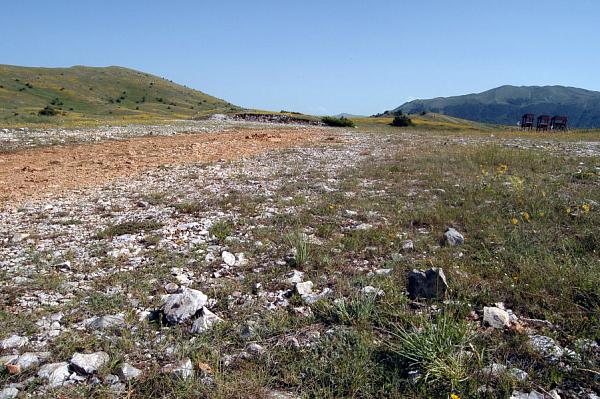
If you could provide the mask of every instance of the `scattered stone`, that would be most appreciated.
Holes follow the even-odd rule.
[[[253,355],[258,356],[262,355],[264,352],[264,348],[260,345],[256,343],[251,343],[247,345],[246,350],[249,353]]]
[[[308,281],[304,282],[296,283],[295,288],[296,292],[300,295],[303,296],[311,294],[312,292],[313,285],[314,285],[312,281]]]
[[[530,340],[530,344],[533,350],[537,352],[547,359],[552,362],[557,362],[564,354],[564,349],[553,340],[552,338],[545,336],[533,334],[529,336]]]
[[[168,374],[175,378],[185,380],[191,378],[193,375],[193,366],[191,361],[188,357],[176,364],[168,364],[163,367],[163,372]]]
[[[0,342],[0,349],[11,349],[20,348],[26,345],[29,341],[27,337],[24,337],[16,335],[13,335],[1,341]]]
[[[48,379],[49,384],[51,388],[57,387],[63,385],[70,375],[69,366],[67,362],[61,362],[55,363],[46,364],[41,367],[37,373],[38,377]]]
[[[286,282],[289,284],[294,284],[301,283],[303,280],[304,276],[304,272],[298,271],[299,270],[294,270],[288,274],[287,277]]]
[[[137,378],[142,374],[141,370],[136,368],[128,363],[124,363],[119,366],[119,367],[117,371],[117,375],[121,381],[122,381],[126,382]]]
[[[177,324],[187,320],[193,316],[206,304],[208,297],[200,291],[183,287],[178,293],[172,294],[167,297],[161,308],[161,309],[168,324]]]
[[[7,387],[1,390],[0,391],[0,399],[12,399],[17,397],[19,393],[19,389],[12,387]]]
[[[439,268],[431,268],[425,271],[415,269],[408,273],[408,292],[411,299],[423,298],[428,299],[444,299],[448,287],[443,269]]]
[[[454,228],[449,228],[445,231],[444,235],[443,242],[445,245],[454,246],[458,246],[464,244],[464,236]]]
[[[373,226],[370,224],[367,223],[363,223],[358,225],[355,227],[355,230],[367,230],[372,229]]]
[[[414,250],[414,244],[412,240],[405,240],[402,246],[402,250],[406,252]]]
[[[38,366],[42,362],[49,358],[52,355],[48,352],[36,352],[38,353],[30,352],[26,352],[18,357],[13,363],[15,365],[19,367],[21,371],[24,371]]]
[[[287,392],[271,390],[265,393],[265,399],[300,399],[300,396]]]
[[[316,294],[311,294],[303,295],[302,298],[306,304],[312,304],[324,298],[329,295],[332,291],[333,290],[327,287],[323,289],[320,293]]]
[[[177,292],[179,288],[178,284],[171,282],[164,286],[165,291],[169,294],[173,294]]]
[[[197,334],[205,332],[212,329],[213,325],[224,321],[220,317],[213,313],[205,307],[202,308],[202,313],[200,317],[194,321],[191,331],[192,333]]]
[[[126,325],[123,316],[119,315],[105,315],[92,319],[87,323],[86,328],[89,330],[98,330],[118,328],[124,328]]]
[[[508,312],[498,307],[484,307],[484,312],[483,321],[493,328],[500,329],[510,326],[510,317]]]
[[[384,296],[385,294],[383,290],[376,288],[372,286],[366,286],[361,289],[361,293],[365,294],[366,295],[370,295],[378,297],[380,296]]]
[[[236,262],[236,259],[235,255],[230,252],[226,251],[223,251],[222,254],[222,258],[225,263],[229,266],[234,266]]]
[[[521,321],[525,323],[534,327],[545,328],[551,329],[555,329],[555,326],[550,322],[546,320],[536,319],[527,318],[521,317]]]
[[[89,354],[79,353],[76,352],[72,357],[70,363],[71,367],[78,373],[83,374],[92,374],[96,373],[99,369],[109,362],[110,358],[106,352],[99,351],[94,353]]]
[[[254,321],[247,321],[240,329],[240,335],[242,339],[247,340],[251,339],[257,335],[257,323]]]
[[[520,369],[516,368],[508,368],[504,365],[497,363],[493,363],[493,364],[482,369],[481,373],[487,377],[496,379],[501,377],[502,375],[507,374],[515,379],[520,382],[525,382],[528,377],[528,373]]]
[[[556,389],[554,389],[549,392],[548,393],[551,399],[561,399],[561,397],[559,393],[558,393]]]
[[[514,391],[510,397],[509,399],[545,399],[544,395],[543,394],[536,391],[531,391],[530,393],[526,393],[521,391]]]

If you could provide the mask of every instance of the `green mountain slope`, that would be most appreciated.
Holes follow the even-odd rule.
[[[235,111],[239,108],[219,99],[153,75],[121,67],[94,67],[76,66],[68,68],[37,68],[0,65],[0,125],[13,125],[21,123],[37,123],[60,124],[72,122],[99,121],[127,121],[131,122],[140,121],[199,117],[210,113]],[[40,113],[47,106],[47,112]]]
[[[394,110],[400,110],[405,113],[418,113],[424,111],[438,113],[481,122],[511,125],[515,125],[524,113],[556,115],[568,115],[570,126],[582,128],[600,127],[600,92],[561,86],[502,86],[497,88],[480,93],[451,97],[412,101],[404,104]]]

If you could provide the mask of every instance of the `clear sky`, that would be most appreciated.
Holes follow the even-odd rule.
[[[32,66],[111,65],[125,66],[162,76],[246,107],[274,110],[284,109],[316,114],[354,113],[370,114],[393,108],[408,100],[478,92],[504,84],[525,85],[559,84],[600,90],[600,0],[420,0],[408,1],[362,0],[228,1],[176,0],[0,0],[0,63]]]

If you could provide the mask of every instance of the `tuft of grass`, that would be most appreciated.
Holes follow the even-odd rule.
[[[229,236],[233,233],[234,226],[233,222],[226,220],[222,220],[213,224],[209,229],[210,234],[216,237],[219,241],[223,241]]]
[[[307,235],[299,231],[294,231],[296,232],[291,233],[286,236],[286,240],[291,247],[294,257],[295,266],[300,267],[306,263],[310,256],[310,248]]]
[[[162,224],[153,220],[147,220],[143,221],[129,221],[115,225],[109,226],[97,234],[97,238],[110,238],[126,234],[136,234],[141,232],[145,232],[149,231],[156,230],[162,227]]]
[[[183,202],[175,204],[172,206],[178,211],[182,213],[189,214],[196,214],[200,212],[205,207],[199,202]]]
[[[418,369],[423,375],[424,383],[442,384],[447,385],[453,390],[466,381],[469,375],[469,364],[474,354],[468,349],[475,335],[466,322],[454,320],[446,315],[442,315],[433,322],[425,319],[420,326],[414,325],[408,330],[398,325],[393,325],[390,334],[393,338],[387,341],[387,346],[391,352],[405,361],[411,369]]]

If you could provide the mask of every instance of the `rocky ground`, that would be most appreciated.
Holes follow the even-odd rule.
[[[403,230],[391,219],[395,216],[359,204],[395,201],[398,183],[384,180],[372,160],[388,161],[424,148],[462,147],[496,144],[504,148],[534,149],[569,157],[598,157],[598,143],[510,140],[487,137],[427,136],[420,132],[388,133],[365,133],[358,129],[343,130],[320,128],[306,140],[296,140],[285,146],[263,146],[261,151],[197,159],[150,164],[133,174],[123,173],[59,191],[32,191],[5,199],[0,212],[0,313],[1,397],[108,397],[251,397],[284,398],[311,396],[298,379],[277,370],[279,347],[302,352],[339,338],[353,322],[333,322],[322,316],[329,305],[338,310],[351,299],[367,297],[373,302],[397,300],[413,314],[434,314],[453,301],[464,301],[455,284],[460,272],[428,260],[437,251],[449,251],[453,259],[472,255],[462,246],[477,235],[460,227],[445,231],[427,223]],[[560,368],[582,368],[589,381],[547,384],[535,381],[536,372],[508,359],[486,357],[478,372],[492,379],[511,381],[509,390],[514,398],[595,397],[598,381],[598,338],[587,334],[565,341],[553,321],[531,317],[503,303],[506,299],[491,295],[486,307],[473,302],[464,318],[480,331],[500,331],[529,343],[533,355]],[[265,130],[266,126],[209,120],[166,127],[111,128],[88,131],[52,131],[50,135],[17,131],[3,132],[2,145],[11,150],[55,143],[120,140],[142,135],[188,137],[180,133],[216,132],[237,129],[244,141],[253,128],[284,141],[299,130]],[[433,203],[445,190],[424,186],[419,175],[403,179],[401,191],[412,201]],[[253,383],[247,381],[251,364],[262,365],[261,373],[280,375],[275,381],[262,375]],[[476,392],[483,397],[501,395],[485,384]],[[371,166],[370,175],[347,173]],[[416,370],[406,381],[417,378],[424,372]],[[355,245],[348,240],[358,237],[366,242]],[[350,277],[360,279],[359,287],[348,282]],[[405,277],[414,266],[424,270]],[[348,310],[345,317],[356,318],[356,310]],[[230,375],[242,376],[233,383]]]

